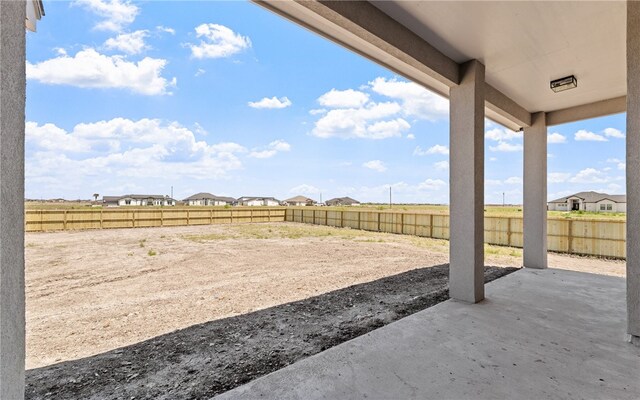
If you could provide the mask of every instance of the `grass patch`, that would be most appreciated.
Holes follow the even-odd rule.
[[[224,233],[217,232],[195,235],[187,235],[183,236],[184,239],[197,242],[216,241],[235,239],[285,239],[320,238],[337,238],[349,240],[358,239],[372,241],[385,241],[379,237],[380,233],[349,229],[345,228],[338,228],[305,224],[288,225],[256,224],[239,224],[225,227]]]
[[[149,250],[147,254],[149,255],[147,256],[156,256],[157,254],[158,253],[153,250]]]
[[[142,239],[141,241],[140,239],[139,246],[140,248],[144,248],[145,246],[146,239]]]

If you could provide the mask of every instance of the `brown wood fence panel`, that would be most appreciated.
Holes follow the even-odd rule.
[[[242,223],[277,222],[285,221],[286,214],[284,208],[218,209],[199,207],[189,208],[124,208],[81,210],[26,210],[25,215],[25,232],[39,232],[65,230],[109,229],[114,228],[132,228],[221,224]]]
[[[372,231],[412,235],[441,239],[449,239],[449,216],[445,214],[434,214],[392,211],[356,210],[343,210],[306,207],[302,208],[286,208],[284,220],[288,221]],[[617,258],[625,258],[625,220],[585,219],[576,220],[556,218],[548,218],[548,250],[557,252]],[[484,217],[485,229],[484,237],[485,243],[506,246],[523,247],[523,217]]]
[[[365,210],[339,210],[316,207],[266,207],[219,209],[199,207],[183,208],[127,208],[84,210],[27,210],[25,214],[25,231],[38,232],[62,230],[75,230],[224,224],[240,223],[280,222],[286,221],[409,235],[442,239],[449,239],[449,216],[444,214],[433,214],[410,212]],[[626,258],[625,242],[626,238],[625,221],[597,219],[573,219],[550,218],[548,222],[548,250],[557,252],[618,258]],[[523,219],[519,217],[492,217],[485,217],[485,243],[517,247],[523,246]]]

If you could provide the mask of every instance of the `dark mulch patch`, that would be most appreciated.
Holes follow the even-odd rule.
[[[94,356],[27,371],[26,399],[205,399],[233,388],[314,354],[448,299],[448,264],[431,267],[422,268],[298,301],[238,316],[196,325],[142,342]],[[516,268],[485,267],[485,282],[490,281],[513,272]]]

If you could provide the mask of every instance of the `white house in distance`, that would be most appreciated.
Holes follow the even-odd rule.
[[[220,206],[233,205],[237,203],[236,199],[229,197],[216,196],[210,193],[202,192],[193,195],[183,200],[187,205],[192,206]]]
[[[278,206],[282,203],[280,201],[272,197],[250,197],[244,196],[246,197],[240,197],[237,202],[238,205],[247,206]]]
[[[602,212],[626,212],[626,195],[612,195],[591,191],[586,192],[581,192],[565,197],[548,202],[548,210],[553,211],[579,211]]]
[[[103,206],[106,207],[131,206],[176,206],[176,201],[168,196],[160,195],[141,195],[129,194],[131,195],[115,196],[103,196]]]
[[[296,196],[291,198],[284,201],[285,204],[289,206],[311,206],[316,204],[317,202],[314,200],[310,198],[303,196],[299,195],[301,196]]]

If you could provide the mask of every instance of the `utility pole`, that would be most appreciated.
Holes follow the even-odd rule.
[[[503,207],[505,207],[505,192],[503,192]]]
[[[389,190],[389,207],[392,208],[392,188],[390,185]]]

